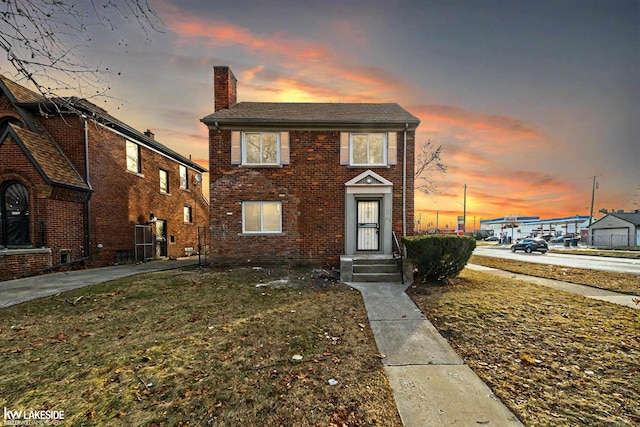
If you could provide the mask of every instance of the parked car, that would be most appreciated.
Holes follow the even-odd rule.
[[[500,240],[499,237],[495,236],[489,236],[484,239],[484,241],[491,242],[496,242]]]
[[[572,238],[573,236],[573,234],[567,234],[565,235],[559,236],[551,239],[551,240],[548,241],[551,243],[563,243],[566,238]]]
[[[516,243],[511,246],[511,251],[515,252],[518,250],[522,250],[527,253],[530,253],[534,251],[545,253],[548,251],[548,246],[547,242],[543,239],[539,239],[525,238]]]

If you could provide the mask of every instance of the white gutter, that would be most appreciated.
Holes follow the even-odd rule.
[[[406,190],[407,178],[407,135],[408,123],[406,123],[404,131],[403,154],[403,192],[402,196],[403,202],[402,201],[403,217],[403,237],[407,236],[406,235],[406,231],[407,227],[406,222],[407,221],[406,214],[407,216],[406,208],[407,188]]]

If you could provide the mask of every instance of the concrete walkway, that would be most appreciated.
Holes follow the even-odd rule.
[[[383,361],[385,371],[391,385],[402,421],[405,426],[448,426],[452,425],[467,426],[482,425],[505,426],[522,426],[519,420],[497,399],[486,385],[462,360],[404,292],[408,286],[397,283],[361,283],[347,282],[348,285],[360,291],[363,296],[371,326],[379,351],[386,356]]]
[[[363,296],[370,323],[379,351],[386,356],[383,360],[385,371],[393,390],[400,416],[405,426],[493,425],[498,426],[522,426],[520,422],[493,394],[483,381],[462,361],[436,329],[423,315],[404,291],[410,286],[397,283],[361,283],[347,282],[348,285],[360,291]],[[640,305],[634,303],[633,299],[638,297],[560,281],[529,276],[477,265],[468,264],[467,268],[537,284],[640,310]]]
[[[515,279],[553,288],[554,289],[581,295],[588,298],[606,301],[635,309],[640,309],[640,304],[637,304],[632,300],[640,298],[637,296],[619,293],[588,286],[576,284],[550,279],[535,277],[501,270],[484,266],[471,264],[467,264],[466,268],[473,270],[480,271],[507,278]]]
[[[138,264],[131,264],[82,270],[54,273],[0,282],[0,309],[27,301],[57,294],[66,291],[138,274],[174,269],[198,264],[197,257],[174,260],[161,260]]]

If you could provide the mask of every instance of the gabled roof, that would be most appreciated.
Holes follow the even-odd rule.
[[[37,93],[5,77],[0,74],[0,89],[5,92],[31,130],[35,131],[42,130],[28,112],[36,106],[43,111],[50,110],[50,114],[70,113],[79,115],[85,114],[97,122],[122,134],[191,168],[199,172],[207,172],[207,169],[138,131],[107,113],[107,111],[84,99],[73,97],[48,99]]]
[[[355,126],[376,128],[389,127],[404,129],[405,125],[410,129],[415,129],[421,121],[396,103],[284,103],[242,102],[230,108],[220,110],[201,119],[207,125],[220,127],[226,125],[284,125],[302,128],[306,127],[319,128],[341,128]]]
[[[620,219],[628,222],[631,223],[636,226],[640,226],[640,213],[633,212],[629,212],[627,213],[610,213],[609,215],[613,216]]]
[[[155,150],[160,152],[177,161],[199,172],[207,172],[207,169],[167,147],[107,113],[107,111],[84,99],[72,97],[74,98],[64,98],[64,105],[72,106],[82,113],[86,114],[99,123],[118,132]],[[61,102],[62,97],[54,101]]]
[[[45,101],[45,98],[41,95],[11,80],[3,75],[0,75],[0,87],[10,98],[13,103],[24,104],[36,104]]]
[[[10,134],[34,165],[45,181],[49,184],[53,184],[85,190],[91,190],[55,143],[47,137],[10,124],[5,132],[0,137],[0,146]]]
[[[624,212],[616,213],[612,212],[597,220],[590,225],[592,226],[603,220],[609,216],[612,216],[622,220],[630,223],[637,227],[640,227],[640,212],[632,212],[622,213]]]

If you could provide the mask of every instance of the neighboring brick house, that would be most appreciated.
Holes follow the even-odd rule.
[[[140,133],[84,99],[47,99],[1,75],[0,80],[0,281],[81,261],[90,266],[101,266],[143,259],[185,256],[185,248],[197,247],[197,226],[208,226],[208,203],[197,180],[206,169],[157,142],[150,131]],[[135,245],[147,241],[146,256],[143,245]]]
[[[223,264],[300,263],[320,265],[337,265],[341,257],[362,254],[392,255],[394,231],[399,236],[413,234],[414,179],[414,139],[419,120],[397,104],[347,103],[280,103],[236,102],[236,80],[229,67],[214,67],[215,112],[201,119],[209,128],[210,160],[210,224],[212,232],[212,262]]]

